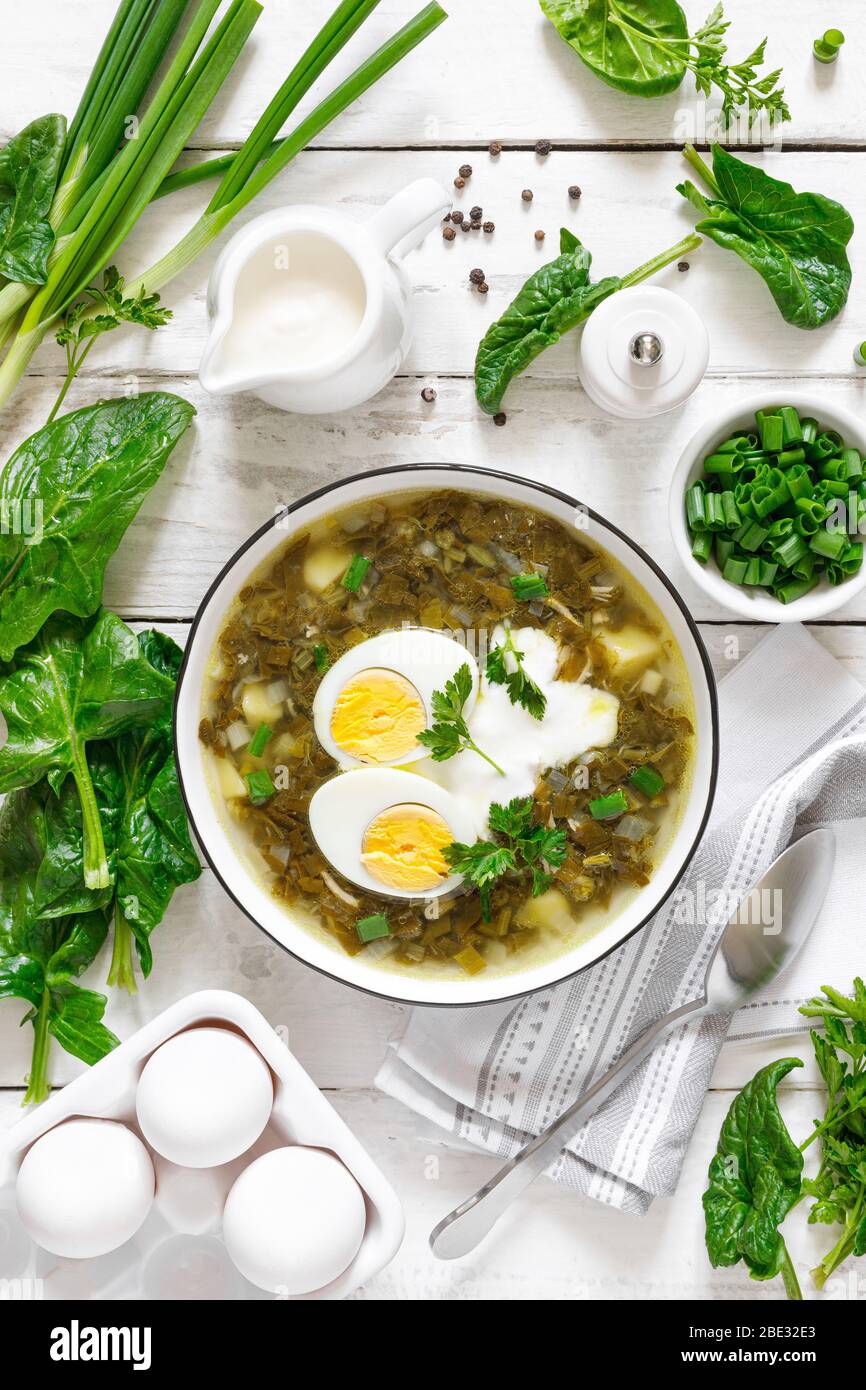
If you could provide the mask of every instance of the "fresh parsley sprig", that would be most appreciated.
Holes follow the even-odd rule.
[[[567,837],[561,830],[544,826],[535,820],[534,800],[530,797],[514,798],[505,806],[494,802],[490,808],[487,825],[497,840],[479,840],[471,845],[455,842],[443,850],[443,855],[452,869],[478,888],[484,920],[490,921],[490,894],[492,885],[505,876],[530,877],[532,896],[538,896],[549,888],[566,855]]]
[[[115,266],[110,266],[104,271],[102,287],[92,286],[85,290],[83,296],[70,305],[56,334],[56,340],[66,350],[67,376],[48,418],[48,424],[54,419],[73,381],[77,375],[97,337],[118,327],[123,323],[134,324],[153,330],[163,326],[172,316],[172,310],[160,305],[160,294],[146,295],[143,289],[135,296],[124,298],[125,281]]]
[[[803,1181],[803,1192],[815,1199],[809,1215],[809,1223],[841,1224],[843,1233],[811,1274],[819,1290],[848,1256],[866,1256],[866,985],[861,978],[855,978],[853,998],[825,985],[822,993],[801,1006],[800,1013],[823,1021],[824,1033],[811,1032],[816,1059],[829,1096],[824,1119],[800,1147],[802,1151],[817,1138],[821,1139],[822,1158],[817,1176]]]
[[[510,627],[506,627],[506,642],[492,648],[488,654],[486,666],[486,678],[492,684],[498,684],[506,687],[512,705],[520,704],[536,720],[542,720],[546,711],[547,701],[545,694],[526,672],[523,662],[525,654],[516,647]],[[515,670],[509,670],[506,659],[510,655],[513,659]]]
[[[464,663],[446,683],[443,691],[434,691],[432,697],[432,710],[434,721],[430,729],[422,731],[417,737],[418,742],[428,748],[434,761],[445,761],[465,750],[474,751],[501,775],[505,775],[504,769],[478,747],[472,739],[464,713],[465,706],[472,692],[473,678],[468,664]]]
[[[735,120],[741,110],[747,111],[749,127],[763,111],[773,123],[790,120],[790,111],[785,101],[784,90],[777,85],[782,75],[781,68],[759,77],[758,70],[765,60],[766,37],[741,63],[728,63],[725,36],[729,27],[721,2],[715,5],[699,29],[683,38],[665,38],[633,23],[633,18],[617,0],[608,0],[608,19],[622,34],[627,41],[631,39],[655,48],[692,71],[698,92],[707,97],[714,86],[722,93],[722,120],[727,127]]]

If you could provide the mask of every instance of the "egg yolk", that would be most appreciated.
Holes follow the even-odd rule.
[[[331,716],[330,731],[335,743],[348,754],[365,762],[377,763],[392,762],[417,748],[417,735],[426,727],[427,717],[423,701],[417,689],[398,672],[371,668],[357,673],[342,688],[335,702]]]
[[[390,807],[375,817],[366,830],[362,846],[362,862],[372,876],[391,888],[404,890],[408,893],[425,891],[437,886],[452,872],[442,854],[443,848],[453,842],[454,836],[444,819],[430,808],[415,803]]]

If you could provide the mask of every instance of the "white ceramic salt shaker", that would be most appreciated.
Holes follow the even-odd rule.
[[[708,368],[709,342],[704,322],[690,304],[674,292],[654,286],[640,285],[618,291],[598,306],[584,326],[580,347],[580,378],[587,395],[610,414],[625,418],[644,419],[670,411],[681,405],[696,389]]]

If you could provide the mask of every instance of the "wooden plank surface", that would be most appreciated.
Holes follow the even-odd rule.
[[[543,16],[536,0],[445,0],[450,19],[414,54],[352,107],[319,141],[330,146],[485,145],[493,138],[530,145],[540,138],[583,144],[680,141],[698,104],[690,77],[671,95],[646,101],[627,97],[595,80]],[[783,128],[786,141],[844,143],[862,139],[861,102],[862,10],[858,0],[836,0],[827,14],[798,2],[793,23],[791,0],[767,0],[757,9],[747,0],[725,0],[725,11],[731,22],[729,49],[732,61],[740,60],[767,34],[769,66],[782,66],[793,120]],[[0,126],[0,142],[48,107],[72,114],[115,6],[115,0],[32,0],[14,9],[14,24],[4,37],[4,71]],[[241,142],[270,96],[332,8],[333,1],[265,0],[265,9],[245,53],[196,136],[195,145],[208,148]],[[421,0],[385,0],[314,90],[301,113],[421,8]],[[811,42],[830,23],[846,32],[847,43],[837,64],[824,68],[812,58]],[[711,0],[690,0],[685,6],[693,31],[711,8]]]
[[[638,426],[611,418],[589,402],[574,382],[525,381],[514,390],[506,427],[498,428],[478,410],[470,382],[452,377],[437,379],[438,399],[430,406],[421,399],[421,381],[403,377],[355,412],[328,417],[281,414],[250,397],[209,398],[192,378],[137,376],[138,389],[172,389],[193,402],[200,413],[193,429],[174,454],[162,478],[150,494],[108,569],[104,601],[126,617],[191,618],[208,586],[237,548],[277,509],[323,483],[379,467],[428,461],[471,463],[546,482],[585,501],[643,546],[674,580],[697,619],[717,621],[729,616],[689,580],[676,559],[667,519],[669,480],[681,451],[705,416],[723,411],[755,389],[765,390],[768,401],[784,398],[792,383],[782,376],[766,377],[759,385],[736,378],[708,379],[684,409]],[[0,453],[7,454],[17,440],[45,419],[57,382],[33,378],[0,422]],[[816,394],[859,410],[863,388],[859,382],[839,381]],[[834,613],[834,620],[866,621],[866,593]],[[79,382],[68,400],[72,406],[94,399],[93,383]],[[123,380],[102,381],[99,391],[108,397],[124,389]]]
[[[533,268],[556,253],[559,225],[570,226],[594,253],[594,274],[622,273],[682,237],[694,221],[674,189],[685,170],[677,145],[708,133],[690,78],[670,97],[645,102],[620,95],[596,81],[544,20],[535,0],[452,0],[450,20],[425,46],[352,108],[259,201],[248,216],[288,202],[322,202],[363,220],[412,178],[432,175],[448,187],[464,158],[475,170],[456,205],[481,204],[496,233],[460,233],[450,246],[435,231],[407,263],[416,288],[416,339],[401,376],[373,401],[346,416],[285,416],[253,398],[209,399],[195,381],[206,333],[205,292],[216,247],[165,292],[175,320],[158,334],[118,333],[95,349],[69,406],[131,390],[172,389],[194,401],[199,418],[109,566],[105,602],[130,619],[155,619],[182,643],[202,593],[236,547],[277,507],[322,481],[385,465],[432,460],[468,462],[546,481],[583,498],[642,543],[675,579],[699,620],[718,675],[760,640],[762,629],[733,620],[685,581],[674,558],[665,516],[669,479],[680,450],[706,416],[757,390],[777,401],[796,388],[863,413],[866,376],[853,365],[851,347],[866,331],[863,238],[851,244],[855,288],[836,323],[810,335],[784,325],[754,272],[710,244],[691,256],[687,275],[669,268],[657,280],[685,296],[706,320],[711,340],[710,375],[685,409],[638,428],[602,415],[579,390],[574,336],[540,358],[507,397],[507,428],[497,430],[475,405],[470,378],[478,339]],[[748,1282],[739,1270],[711,1272],[702,1245],[699,1196],[729,1096],[769,1057],[766,1044],[744,1043],[723,1049],[676,1197],[657,1202],[644,1222],[626,1217],[539,1182],[482,1251],[452,1266],[432,1261],[426,1243],[431,1225],[494,1171],[494,1159],[447,1147],[409,1111],[369,1089],[387,1044],[405,1026],[405,1009],[327,981],[290,958],[237,912],[207,871],[198,884],[179,891],[155,939],[155,973],[133,999],[113,993],[107,1020],[122,1037],[189,990],[214,986],[239,990],[260,1006],[394,1182],[407,1208],[408,1232],[400,1257],[360,1296],[374,1299],[773,1298],[779,1290]],[[861,227],[866,219],[866,138],[861,117],[862,4],[837,0],[828,16],[788,0],[726,0],[732,56],[740,57],[766,32],[771,63],[782,66],[794,120],[783,129],[785,149],[754,156],[774,175],[842,199]],[[0,143],[47,108],[72,113],[116,0],[29,0],[5,17]],[[296,55],[332,6],[330,0],[269,0],[252,44],[195,137],[195,154],[237,148]],[[185,231],[207,195],[196,189],[155,205],[117,258],[125,271],[142,270]],[[0,459],[44,419],[59,385],[61,354],[46,344],[12,408],[0,418]],[[16,1119],[31,1042],[17,1002],[0,1003],[0,1128]],[[866,598],[812,632],[866,685]],[[385,0],[332,72],[336,81],[418,8],[411,0]],[[816,1107],[816,1069],[809,1063],[785,1089],[784,1110],[795,1133],[806,1131]],[[792,1217],[790,1243],[801,1276],[827,1244],[826,1232]],[[827,22],[843,28],[848,40],[837,64],[825,69],[812,60],[811,41]],[[81,1065],[55,1049],[52,1070],[58,1084],[77,1074]],[[491,289],[486,299],[469,292],[468,270],[483,266]],[[103,955],[86,980],[100,988],[109,965]],[[694,27],[711,3],[691,1],[685,6]],[[539,137],[560,146],[545,160],[532,152]],[[863,1298],[863,1287],[843,1283],[834,1296]],[[497,161],[485,152],[492,137],[507,147]],[[438,388],[432,407],[419,398],[425,383]],[[566,191],[576,181],[584,194],[575,206]]]
[[[693,229],[696,218],[675,188],[690,171],[679,151],[556,151],[543,160],[530,151],[507,152],[494,161],[485,151],[471,157],[473,175],[459,195],[452,183],[463,156],[452,151],[332,151],[304,153],[232,226],[239,227],[254,216],[289,203],[313,203],[336,207],[360,222],[382,207],[399,188],[424,175],[438,179],[466,214],[476,204],[495,225],[495,233],[459,231],[450,244],[435,229],[406,263],[414,285],[415,340],[403,374],[471,374],[479,339],[536,267],[558,255],[560,226],[571,228],[593,253],[593,278],[628,272],[676,244]],[[684,274],[671,265],[652,281],[681,293],[704,318],[711,340],[711,373],[789,374],[807,379],[846,376],[863,387],[866,371],[855,367],[851,351],[866,329],[866,245],[855,237],[850,250],[855,279],[848,305],[833,323],[812,333],[785,324],[758,274],[732,254],[707,241],[689,257],[690,270]],[[163,300],[174,312],[172,323],[154,334],[137,329],[116,332],[93,348],[85,371],[121,376],[149,371],[196,374],[207,334],[205,298],[209,271],[229,232],[163,291]],[[748,157],[796,187],[842,198],[858,225],[866,223],[866,155],[862,152],[768,152]],[[160,200],[151,207],[115,257],[124,273],[142,273],[187,232],[210,195],[207,184]],[[578,337],[572,333],[532,363],[528,376],[566,382],[583,409],[583,396],[574,388]],[[64,356],[54,343],[44,346],[31,365],[33,373],[58,372]],[[476,265],[484,270],[491,290],[485,297],[472,291],[467,275]],[[519,383],[509,397],[510,408],[518,408],[524,390]],[[577,204],[567,194],[572,183],[583,189]],[[533,190],[532,204],[522,202],[521,191]],[[535,230],[546,232],[544,243],[535,242]]]
[[[228,899],[208,868],[199,881],[179,889],[153,939],[154,972],[133,997],[116,990],[110,992],[106,1021],[122,1039],[191,989],[219,988],[236,990],[248,997],[281,1032],[319,1085],[330,1088],[370,1088],[390,1040],[402,1032],[408,1012],[402,1004],[373,998],[325,978],[292,958],[254,925]],[[29,1064],[32,1033],[19,1025],[27,1007],[9,1000],[0,1002],[0,1087],[19,1085]],[[744,658],[763,634],[762,628],[741,624],[704,626],[703,633],[718,676],[727,672],[734,652]],[[851,674],[866,683],[866,628],[816,626],[811,631],[835,655],[842,655]],[[712,1085],[727,1088],[741,1086],[757,1070],[765,1044],[736,1043],[723,1050]],[[83,1065],[55,1046],[52,1056],[52,1079],[59,1085],[83,1071]],[[92,988],[103,989],[110,957],[110,944],[83,978]],[[819,1082],[811,1062],[792,1085],[813,1087]],[[188,630],[184,624],[164,624],[164,629],[183,645]]]
[[[445,1144],[442,1136],[399,1104],[372,1091],[344,1089],[328,1097],[400,1193],[407,1217],[406,1237],[394,1262],[354,1297],[367,1301],[467,1301],[696,1299],[717,1301],[776,1300],[782,1296],[780,1283],[754,1284],[742,1268],[712,1270],[704,1250],[701,1193],[730,1095],[710,1092],[693,1136],[676,1196],[657,1200],[643,1219],[577,1197],[543,1178],[538,1180],[503,1217],[492,1234],[473,1254],[453,1262],[439,1262],[429,1254],[428,1235],[437,1221],[490,1177],[498,1165],[496,1158]],[[806,1298],[814,1296],[808,1273],[833,1242],[830,1227],[808,1226],[800,1209],[790,1216],[783,1230]],[[784,1090],[781,1109],[793,1133],[804,1136],[811,1129],[815,1100],[808,1092]],[[64,1261],[55,1275],[46,1281],[45,1297],[71,1297],[87,1275],[87,1265]],[[824,1298],[863,1298],[862,1276],[847,1268],[828,1285]],[[11,1124],[20,1112],[20,1095],[0,1092],[0,1126]]]

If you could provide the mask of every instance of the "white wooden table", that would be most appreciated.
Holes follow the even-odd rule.
[[[457,205],[481,204],[497,231],[464,234],[448,245],[435,232],[409,262],[417,287],[417,335],[402,375],[373,401],[347,415],[316,418],[282,414],[250,398],[208,399],[196,382],[210,257],[196,264],[166,295],[175,321],[155,334],[121,333],[93,352],[67,403],[72,407],[137,386],[169,388],[194,401],[199,413],[191,440],[179,449],[108,569],[105,603],[132,621],[157,622],[181,641],[205,588],[237,546],[277,506],[323,481],[375,466],[426,460],[471,462],[546,480],[578,495],[634,535],[681,585],[720,671],[733,633],[743,656],[762,636],[761,628],[732,620],[689,585],[676,564],[666,522],[667,483],[681,446],[706,413],[757,388],[778,399],[796,381],[856,409],[863,408],[866,378],[852,363],[852,345],[865,336],[866,137],[862,125],[862,11],[859,0],[837,0],[825,20],[844,29],[848,42],[833,68],[814,63],[810,44],[825,22],[805,2],[726,0],[734,50],[745,52],[767,31],[772,65],[782,64],[792,113],[783,152],[764,155],[770,170],[802,187],[841,197],[861,231],[853,243],[854,289],[846,310],[832,326],[811,336],[785,325],[754,272],[709,244],[692,256],[688,275],[671,268],[657,282],[674,286],[705,316],[713,343],[708,377],[685,409],[639,430],[602,415],[576,385],[574,337],[542,357],[508,395],[508,426],[496,429],[474,403],[471,372],[477,340],[532,268],[555,254],[560,224],[572,227],[596,254],[596,273],[624,272],[681,238],[693,222],[674,187],[683,174],[680,115],[696,105],[691,89],[650,102],[618,95],[592,78],[544,20],[534,0],[451,0],[452,17],[423,47],[339,120],[260,200],[253,212],[296,200],[341,205],[361,219],[412,178],[432,174],[448,186],[464,160],[475,170]],[[678,1191],[641,1221],[577,1199],[542,1180],[479,1253],[455,1264],[438,1264],[425,1246],[430,1226],[496,1167],[491,1157],[444,1147],[443,1138],[371,1086],[387,1041],[401,1031],[405,1010],[329,982],[290,958],[236,911],[207,872],[198,884],[180,891],[155,939],[155,972],[135,998],[112,996],[107,1020],[121,1038],[184,993],[207,985],[239,990],[289,1033],[292,1048],[391,1177],[407,1208],[408,1234],[399,1258],[361,1295],[367,1298],[757,1298],[779,1293],[734,1271],[713,1273],[703,1251],[699,1195],[729,1097],[767,1057],[746,1045],[723,1051]],[[115,0],[30,0],[6,15],[0,92],[0,143],[47,108],[72,113]],[[237,146],[331,0],[269,0],[249,52],[197,136],[198,147],[213,153]],[[10,409],[0,419],[0,458],[43,420],[61,379],[60,352],[44,348]],[[124,270],[141,269],[176,238],[204,198],[196,190],[159,202],[117,258]],[[24,1008],[0,1003],[0,1125],[18,1115],[32,1031],[18,1027]],[[866,595],[814,630],[819,640],[866,683]],[[384,0],[350,52],[368,51],[409,16],[414,0]],[[804,1127],[817,1109],[810,1067],[784,1088],[792,1128]],[[790,1237],[797,1265],[806,1268],[824,1241],[798,1223]],[[56,1083],[74,1077],[80,1066],[57,1048],[51,1065]],[[486,299],[469,292],[468,271],[482,265],[491,289]],[[690,20],[700,21],[710,0],[687,0]],[[532,152],[539,137],[556,142],[547,160]],[[88,977],[99,988],[108,968],[102,958]],[[497,161],[486,150],[494,137],[507,147]],[[439,393],[431,406],[419,394],[428,383]],[[572,182],[584,190],[578,205],[567,197]],[[536,194],[529,208],[519,198],[526,186]]]

